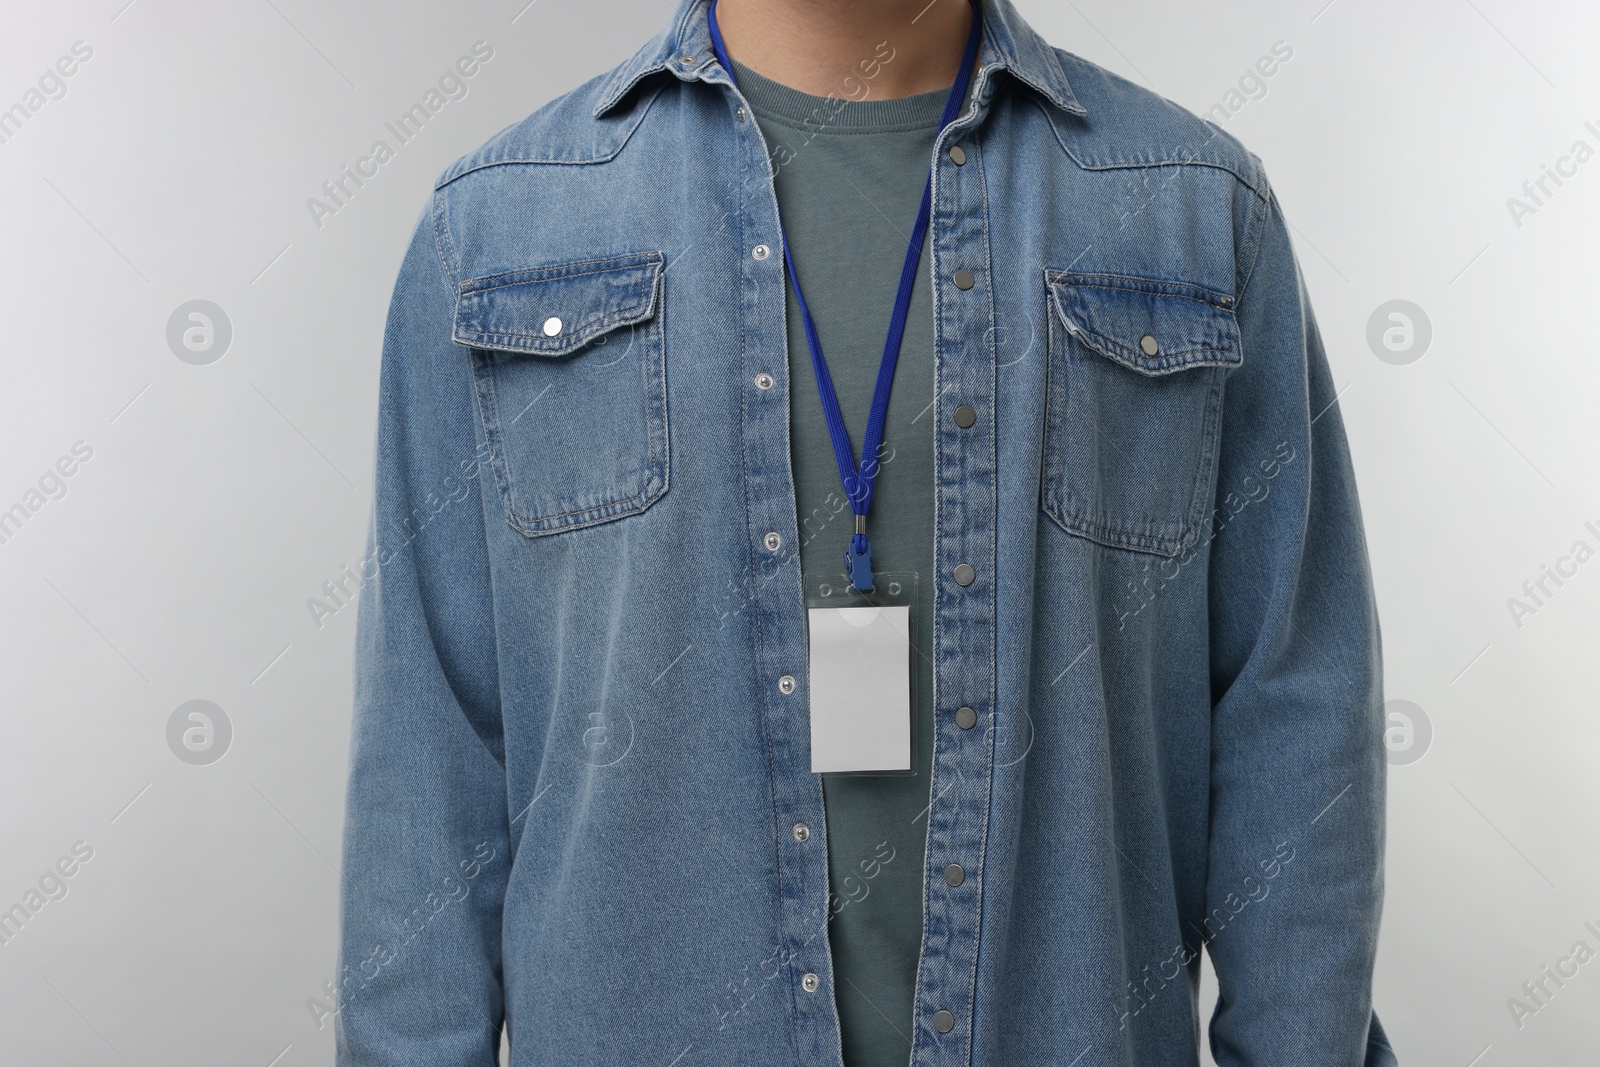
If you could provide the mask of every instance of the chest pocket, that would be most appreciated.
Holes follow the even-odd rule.
[[[662,318],[663,254],[644,252],[597,260],[527,269],[469,280],[460,286],[453,324],[453,341],[470,348],[480,414],[488,446],[489,461],[510,525],[529,536],[548,535],[640,514],[667,491],[669,476],[669,445]]]
[[[1067,531],[1105,545],[1168,557],[1195,545],[1206,528],[1215,477],[1224,375],[1244,360],[1231,298],[1189,285],[1137,278],[1050,270],[1045,273],[1049,307],[1048,391],[1041,499],[1042,510]]]

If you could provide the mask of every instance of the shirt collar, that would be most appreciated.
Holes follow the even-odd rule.
[[[601,89],[592,112],[598,119],[616,105],[642,78],[665,69],[685,81],[703,78],[708,81],[728,81],[727,74],[720,69],[712,48],[707,17],[711,0],[680,0],[670,24],[613,73]],[[983,33],[978,65],[1002,67],[1060,109],[1079,116],[1086,113],[1069,86],[1055,50],[1022,19],[1009,0],[982,0]]]

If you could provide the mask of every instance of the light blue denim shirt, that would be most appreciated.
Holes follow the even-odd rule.
[[[669,26],[631,58],[510,126],[442,172],[400,269],[384,336],[374,509],[359,612],[354,723],[343,869],[337,1060],[345,1066],[488,1067],[505,1026],[516,1065],[839,1065],[841,1060],[826,922],[852,899],[829,885],[822,786],[810,769],[806,629],[790,442],[786,369],[785,276],[771,166],[759,129],[710,48],[704,0],[681,0]],[[1219,1065],[1395,1065],[1370,999],[1383,882],[1384,798],[1380,635],[1351,461],[1326,357],[1280,208],[1257,157],[1216,126],[1040,38],[1005,0],[986,0],[972,102],[934,146],[930,252],[935,342],[934,758],[926,834],[924,930],[912,1026],[912,1065],[1188,1067],[1198,1060],[1200,951],[1210,952],[1221,986],[1208,1038]]]

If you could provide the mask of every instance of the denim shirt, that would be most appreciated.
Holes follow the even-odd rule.
[[[339,1064],[491,1065],[504,1026],[514,1064],[829,1065],[842,1060],[826,925],[852,899],[829,887],[822,785],[810,769],[806,631],[788,418],[786,357],[785,276],[768,148],[709,44],[705,0],[681,0],[668,27],[630,59],[514,123],[441,173],[400,268],[383,339],[374,500],[359,612],[336,991]],[[1221,991],[1207,1034],[1217,1064],[1395,1065],[1370,999],[1383,884],[1384,784],[1380,635],[1351,461],[1332,377],[1280,208],[1259,159],[1218,127],[1040,38],[1005,0],[986,0],[971,104],[935,143],[929,256],[935,337],[934,744],[911,1064],[1192,1066],[1201,1039],[1200,952],[1210,953]]]

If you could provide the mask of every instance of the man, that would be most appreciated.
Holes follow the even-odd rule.
[[[1384,842],[1380,635],[1349,452],[1332,380],[1280,208],[1258,158],[1217,127],[1041,39],[1005,0],[681,0],[668,26],[632,58],[506,129],[441,173],[402,265],[385,334],[371,554],[378,565],[360,604],[354,729],[343,876],[338,1058],[342,1064],[488,1065],[505,1030],[514,1064],[1189,1065],[1198,1063],[1200,951],[1209,951],[1221,986],[1208,1037],[1218,1064],[1395,1065],[1371,1002]]]

